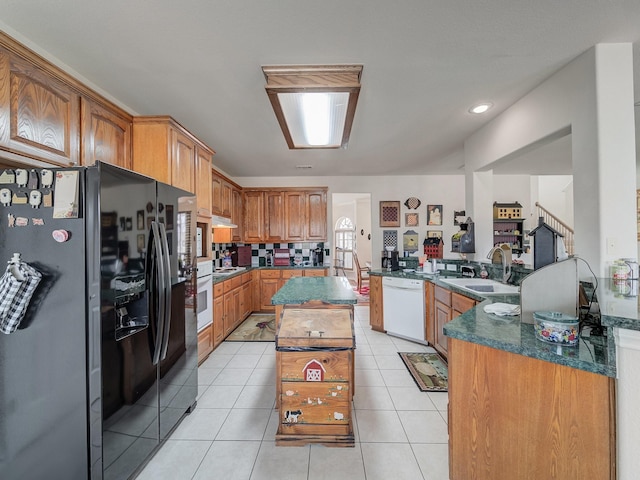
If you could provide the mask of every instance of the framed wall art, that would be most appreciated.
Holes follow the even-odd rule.
[[[419,226],[419,217],[418,213],[405,213],[405,226],[409,227],[410,226]]]
[[[166,214],[165,212],[166,218],[166,229],[169,230],[173,230],[174,226],[174,209],[173,205],[166,205],[165,208]]]
[[[441,230],[432,230],[427,232],[427,238],[442,238],[443,236],[443,231]]]
[[[138,234],[137,237],[137,250],[139,253],[145,250],[145,234]]]
[[[400,227],[400,201],[380,201],[380,227]]]
[[[427,225],[442,225],[442,205],[427,205]]]
[[[144,230],[145,228],[145,217],[144,210],[138,210],[137,213],[137,229],[140,230]]]

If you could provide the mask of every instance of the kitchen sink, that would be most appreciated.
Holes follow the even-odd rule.
[[[478,278],[441,278],[440,281],[474,293],[485,295],[512,294],[519,294],[520,289],[519,286],[504,284],[494,280]]]
[[[221,276],[225,276],[229,275],[246,270],[246,267],[218,267],[213,270],[213,275],[214,277]]]

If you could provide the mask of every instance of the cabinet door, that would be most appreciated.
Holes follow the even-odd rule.
[[[232,332],[235,327],[236,311],[236,298],[234,295],[235,289],[229,292],[224,294],[224,322],[223,320],[224,328],[224,336],[226,337]]]
[[[211,179],[211,197],[212,195],[211,204],[211,208],[212,214],[217,215],[221,215],[222,211],[222,179],[213,172]]]
[[[263,192],[259,191],[249,191],[244,193],[244,241],[247,243],[258,243],[264,240],[264,199]]]
[[[195,183],[194,176],[195,163],[195,144],[189,137],[172,128],[172,162],[171,166],[172,176],[172,185],[190,192],[195,192]]]
[[[231,209],[232,211],[231,218],[232,222],[238,226],[232,229],[231,233],[232,237],[232,242],[241,242],[243,239],[243,214],[242,216],[243,209],[242,194],[240,190],[234,188],[232,191],[232,196],[231,201],[232,205]]]
[[[434,347],[442,354],[446,357],[447,353],[447,337],[444,335],[443,330],[444,325],[451,320],[451,307],[448,306],[436,300],[434,305],[435,315],[435,340]]]
[[[285,230],[284,231],[284,238],[289,242],[305,240],[305,211],[306,201],[304,192],[292,191],[286,191],[284,194],[284,214],[283,218]]]
[[[265,191],[265,212],[264,214],[266,234],[265,241],[274,242],[278,242],[285,239],[284,228],[284,193],[280,191]]]
[[[39,68],[4,49],[0,48],[0,148],[12,152],[36,159],[62,166],[74,166],[79,164],[80,156],[80,96],[63,83],[58,81]]]
[[[209,325],[198,333],[197,337],[198,341],[197,346],[198,364],[202,363],[209,355],[213,349],[213,340],[212,327],[213,326]]]
[[[435,345],[435,326],[434,285],[429,281],[425,281],[425,338],[430,345]]]
[[[242,321],[248,317],[251,313],[253,308],[252,305],[252,294],[251,283],[246,283],[242,285],[240,295],[240,310],[241,314],[240,317],[240,321]]]
[[[372,275],[369,280],[370,284],[370,325],[373,330],[384,332],[383,308],[382,289],[382,277]]]
[[[309,241],[325,241],[327,238],[327,208],[326,191],[320,191],[316,192],[307,192],[305,196],[305,213],[304,217],[305,223],[305,238]]]
[[[216,296],[213,301],[213,348],[217,347],[225,338],[224,320],[224,296]]]
[[[81,163],[86,166],[95,164],[96,161],[101,161],[128,169],[132,168],[131,156],[132,140],[132,118],[125,118],[102,106],[85,98],[81,98],[81,134],[82,150]]]
[[[221,214],[222,216],[230,218],[232,214],[231,208],[232,196],[232,186],[227,182],[223,180],[221,186]]]
[[[211,168],[212,158],[211,152],[199,146],[196,149],[196,185],[197,207],[198,215],[208,216],[211,215],[211,203],[212,197],[211,192],[212,172]]]
[[[278,278],[262,278],[260,284],[260,311],[268,311],[275,312],[275,306],[271,304],[271,298],[276,294],[280,287],[281,280]]]
[[[451,317],[452,319],[464,313],[475,306],[476,302],[474,299],[465,296],[452,291],[451,306],[452,313]]]

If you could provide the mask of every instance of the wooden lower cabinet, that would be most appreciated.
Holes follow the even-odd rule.
[[[433,321],[435,308],[434,288],[435,288],[434,284],[429,281],[425,281],[425,338],[429,344],[433,346],[435,343],[435,322]]]
[[[453,480],[572,479],[616,479],[615,379],[600,375],[456,339],[449,337],[448,377],[449,385],[449,478]]]
[[[327,276],[327,269],[311,269],[309,270],[304,270],[304,276],[307,277],[320,277]]]
[[[220,292],[217,296],[214,291],[213,310],[213,346],[214,350],[225,338],[224,321],[224,299],[222,289],[220,289]]]
[[[271,304],[271,299],[284,284],[291,278],[305,276],[314,277],[327,275],[327,269],[306,269],[296,268],[288,269],[268,269],[260,271],[260,284],[258,288],[259,307],[254,309],[258,309],[262,312],[276,312],[275,306]]]
[[[370,315],[370,325],[372,330],[381,332],[385,332],[384,328],[383,311],[382,276],[371,275],[369,279],[370,293],[369,291],[370,299],[370,307],[369,311]]]
[[[281,275],[280,270],[264,270],[260,272],[260,278],[259,293],[260,303],[259,310],[263,312],[275,312],[275,307],[271,303],[271,299],[281,287],[280,280]]]
[[[198,332],[198,340],[197,344],[198,352],[198,364],[201,364],[209,355],[213,351],[214,347],[214,342],[213,323],[202,330]]]
[[[433,345],[436,350],[446,358],[448,354],[448,347],[447,338],[443,332],[444,325],[448,322],[475,306],[476,302],[475,300],[437,285],[433,285],[433,322],[427,322],[427,335],[432,327],[433,329]]]

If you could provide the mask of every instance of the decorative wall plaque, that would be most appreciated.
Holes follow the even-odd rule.
[[[400,201],[380,201],[380,227],[400,227]]]

